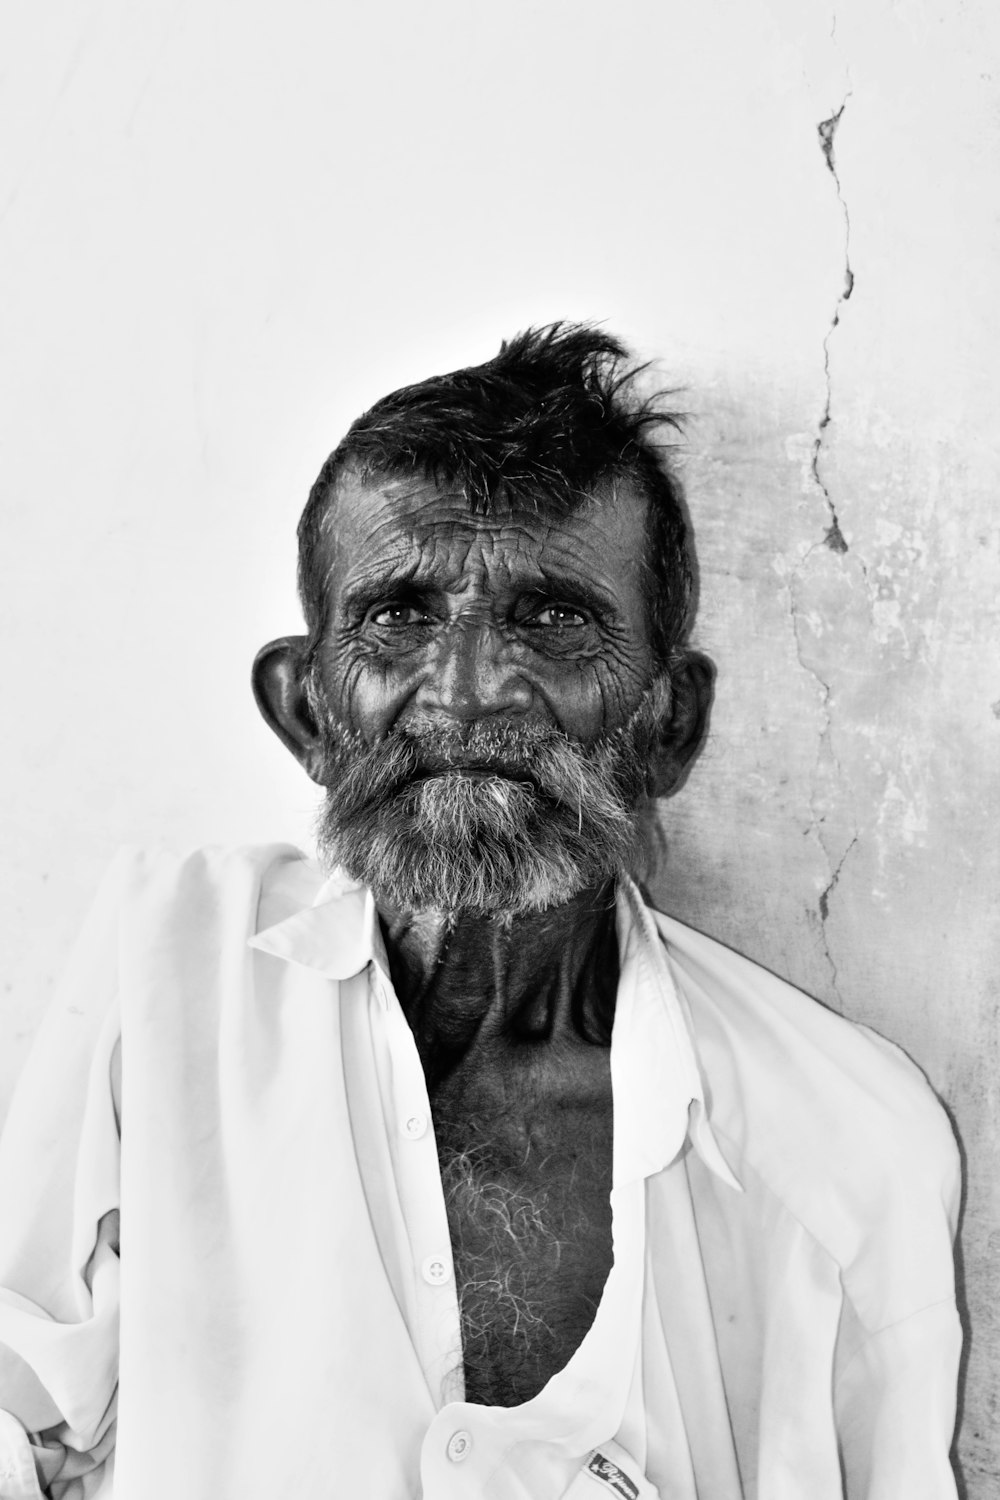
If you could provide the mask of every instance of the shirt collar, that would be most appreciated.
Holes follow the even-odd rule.
[[[267,927],[249,940],[251,947],[314,971],[327,978],[343,981],[353,977],[373,962],[388,979],[388,961],[373,899],[370,892],[359,882],[352,880],[341,871],[337,871],[321,884],[310,905]]]
[[[714,1137],[706,1109],[704,1088],[686,1015],[669,967],[659,932],[637,886],[627,878],[619,884],[617,918],[620,971],[611,1054],[612,1077],[615,1105],[615,1182],[653,1175],[670,1165],[690,1142],[706,1166],[732,1188],[742,1191]]]
[[[619,885],[616,915],[620,973],[611,1051],[612,1082],[615,1102],[614,1153],[615,1185],[651,1175],[670,1165],[690,1142],[706,1166],[733,1188],[741,1190],[715,1140],[707,1114],[702,1081],[687,1021],[654,921],[636,885],[626,878]],[[374,965],[384,982],[374,987],[383,1007],[392,989],[388,961],[373,899],[366,887],[338,872],[321,884],[310,905],[269,926],[250,939],[251,947],[341,982]]]

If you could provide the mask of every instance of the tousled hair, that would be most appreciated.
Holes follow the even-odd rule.
[[[664,406],[669,390],[642,396],[636,382],[647,366],[635,366],[621,341],[591,325],[559,322],[540,328],[531,328],[502,343],[498,354],[486,362],[406,386],[380,399],[354,423],[320,470],[299,522],[299,592],[310,635],[308,653],[311,661],[325,626],[327,611],[327,540],[336,481],[349,466],[366,482],[379,476],[417,474],[432,481],[462,486],[472,512],[489,515],[499,503],[562,516],[585,504],[602,482],[631,481],[647,501],[649,623],[654,651],[662,663],[686,633],[692,601],[693,573],[682,491],[664,435],[681,430],[683,415]]]

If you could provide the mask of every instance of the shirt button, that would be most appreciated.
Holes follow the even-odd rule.
[[[432,1255],[424,1260],[421,1268],[424,1279],[431,1285],[440,1285],[448,1281],[450,1274],[450,1265],[447,1259],[440,1255]]]
[[[455,1463],[462,1462],[468,1457],[472,1447],[472,1438],[470,1433],[464,1430],[459,1430],[451,1436],[446,1446],[446,1454],[449,1460]]]
[[[409,1139],[416,1140],[422,1138],[426,1132],[428,1123],[427,1116],[419,1112],[408,1117],[403,1124],[403,1132]]]

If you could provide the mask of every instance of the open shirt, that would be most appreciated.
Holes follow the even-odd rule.
[[[174,857],[131,853],[120,858],[102,891],[14,1098],[0,1163],[0,1500],[96,1500],[564,1500],[954,1500],[950,1461],[960,1334],[954,1300],[952,1247],[959,1183],[956,1147],[946,1117],[917,1069],[891,1043],[841,1018],[720,944],[648,908],[631,882],[621,883],[617,911],[620,975],[612,1039],[614,1262],[592,1326],[568,1364],[528,1403],[507,1409],[464,1402],[459,1311],[430,1104],[414,1039],[395,995],[371,895],[343,877],[326,878],[299,850],[279,845]]]

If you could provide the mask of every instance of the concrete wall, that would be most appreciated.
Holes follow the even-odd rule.
[[[98,874],[118,843],[307,838],[312,790],[255,718],[245,677],[256,644],[295,625],[292,527],[314,471],[353,414],[392,385],[487,355],[510,329],[555,317],[597,317],[664,361],[694,415],[685,463],[703,567],[701,640],[720,665],[713,735],[704,757],[664,820],[670,856],[656,883],[665,905],[905,1045],[952,1107],[969,1161],[963,1248],[971,1338],[961,1452],[970,1500],[992,1500],[1000,1472],[997,1407],[997,746],[1000,736],[996,466],[998,350],[997,44],[990,1],[850,0],[845,4],[654,0],[312,5],[14,0],[2,17],[0,212],[4,579],[0,600],[8,731],[0,748],[0,892],[7,915],[0,959],[0,1106]]]

